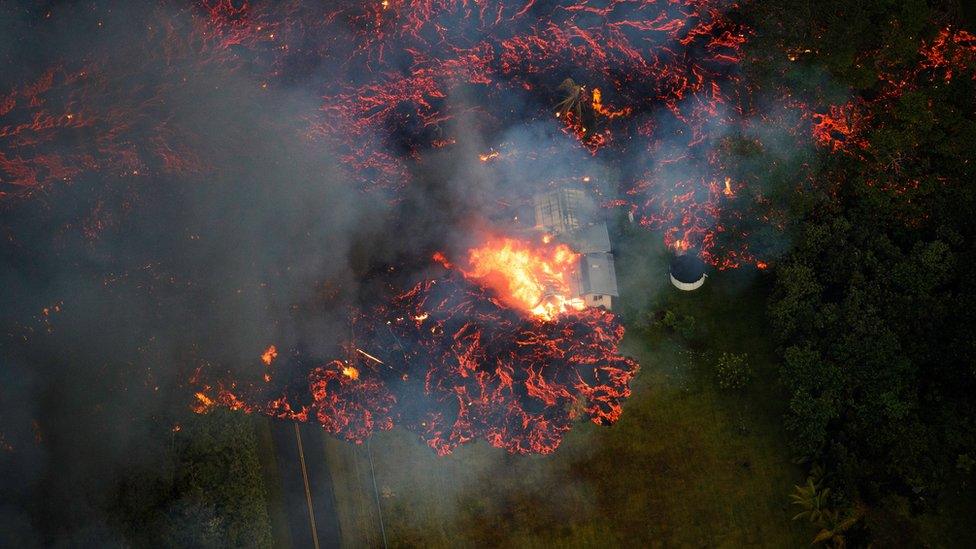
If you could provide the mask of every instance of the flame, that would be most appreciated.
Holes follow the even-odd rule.
[[[432,259],[437,262],[441,264],[444,268],[453,270],[454,266],[447,258],[442,252],[438,251],[433,254]]]
[[[264,352],[261,356],[261,360],[265,365],[270,366],[273,361],[275,360],[278,355],[277,349],[275,345],[270,345]]]
[[[733,191],[731,187],[731,178],[726,176],[725,181],[724,191],[725,196],[730,197],[734,196],[733,195]]]
[[[204,392],[201,391],[194,394],[198,402],[192,407],[192,411],[199,414],[205,413],[212,409],[217,403]]]
[[[496,151],[492,151],[488,153],[479,154],[479,160],[482,162],[487,162],[494,159],[499,157],[500,153]]]
[[[631,109],[627,107],[617,110],[610,109],[603,105],[602,100],[602,91],[598,88],[594,88],[591,92],[591,105],[594,111],[595,112],[609,118],[616,118],[622,116],[626,116],[631,113]]]
[[[345,365],[341,370],[342,374],[348,378],[352,380],[358,380],[360,375],[358,369],[350,365]]]
[[[531,314],[544,320],[552,320],[561,313],[584,308],[583,300],[571,297],[570,278],[577,268],[579,256],[564,244],[547,244],[537,247],[527,241],[504,237],[492,237],[484,244],[469,251],[468,270],[462,270],[465,276],[495,290],[503,302],[509,306]]]

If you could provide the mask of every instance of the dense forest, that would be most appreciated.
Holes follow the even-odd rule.
[[[922,42],[933,40],[944,25],[967,25],[972,16],[951,5],[885,1],[877,2],[821,2],[778,8],[772,3],[757,3],[754,13],[765,40],[798,47],[815,44],[816,54],[797,61],[803,67],[786,74],[798,94],[822,92],[824,80],[868,106],[869,117],[858,154],[822,154],[805,159],[809,181],[789,182],[804,189],[785,201],[794,215],[789,247],[774,269],[775,286],[768,311],[781,351],[781,374],[790,404],[786,421],[795,454],[811,469],[809,485],[798,488],[793,500],[807,512],[824,511],[816,519],[824,542],[845,529],[882,544],[916,544],[904,518],[910,512],[937,507],[941,499],[972,487],[976,452],[976,409],[971,395],[976,388],[976,308],[976,243],[972,218],[976,208],[974,145],[976,141],[976,65],[961,47],[948,55],[959,55],[954,75],[938,71],[912,72]],[[902,93],[892,93],[878,75],[901,71],[910,75]]]

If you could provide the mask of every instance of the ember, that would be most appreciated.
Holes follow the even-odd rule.
[[[270,365],[277,358],[278,354],[277,349],[275,345],[270,345],[264,352],[261,356],[261,361],[266,365]]]

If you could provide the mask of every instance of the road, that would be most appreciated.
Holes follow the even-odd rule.
[[[341,539],[331,477],[323,450],[323,432],[317,425],[299,424],[274,420],[271,424],[272,439],[282,485],[283,503],[293,546],[297,548],[326,548],[339,547]]]

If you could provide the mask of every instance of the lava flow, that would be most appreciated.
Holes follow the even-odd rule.
[[[389,430],[396,422],[415,432],[441,456],[460,445],[481,438],[512,453],[550,453],[557,448],[574,421],[584,417],[600,424],[611,424],[620,417],[622,401],[630,394],[629,382],[637,372],[638,363],[617,353],[624,329],[611,312],[572,305],[566,280],[577,255],[563,245],[532,246],[529,242],[498,236],[469,251],[470,270],[459,270],[440,253],[435,257],[448,271],[443,277],[423,281],[358,319],[347,360],[325,361],[325,365],[310,367],[304,377],[280,383],[274,373],[265,378],[272,383],[206,385],[197,395],[199,413],[218,405],[295,421],[317,420],[327,432],[360,443],[377,430]],[[556,299],[542,304],[547,295]]]
[[[775,150],[813,146],[859,155],[867,145],[861,130],[872,122],[861,99],[839,106],[811,105],[751,88],[739,69],[751,31],[734,12],[737,3],[729,0],[571,0],[542,3],[427,0],[304,2],[297,0],[162,0],[156,3],[120,2],[107,26],[116,34],[77,45],[79,51],[41,70],[23,73],[20,84],[0,92],[0,200],[25,200],[38,195],[56,203],[58,189],[92,187],[91,206],[61,230],[79,229],[94,242],[108,226],[156,205],[143,203],[177,179],[204,176],[242,177],[241,158],[225,158],[227,146],[267,132],[286,141],[276,162],[304,147],[340,166],[331,183],[348,195],[393,209],[426,192],[420,172],[441,157],[470,155],[478,177],[464,192],[479,193],[483,183],[532,172],[508,187],[513,193],[469,205],[498,228],[531,205],[532,195],[574,180],[602,207],[623,209],[637,225],[660,232],[669,247],[698,250],[704,260],[720,269],[749,264],[766,269],[771,263],[748,237],[756,227],[782,229],[783,218],[749,174],[731,174],[724,155],[736,138],[762,149],[762,138],[774,124],[795,140]],[[351,305],[355,319],[347,345],[318,357],[295,351],[286,340],[255,351],[254,380],[236,379],[203,368],[193,380],[200,411],[219,405],[297,421],[318,421],[329,432],[355,442],[397,423],[416,432],[440,454],[476,438],[513,452],[552,452],[577,416],[608,424],[616,420],[638,364],[618,354],[623,328],[611,312],[582,308],[571,291],[576,254],[564,246],[492,235],[457,257],[436,256],[445,272],[431,276],[430,252],[447,246],[445,241],[406,251],[382,270],[400,275],[375,284],[391,295],[371,296]],[[975,56],[976,39],[964,31],[948,29],[922,48],[918,68],[879,75],[886,86],[878,101],[890,101],[930,74],[950,81]],[[73,21],[60,5],[50,13],[35,13],[37,30],[52,35]],[[155,284],[178,284],[210,270],[201,268],[154,279]],[[261,199],[289,204],[282,226],[301,208],[269,190]],[[209,220],[173,231],[198,240],[197,231],[220,223]],[[116,201],[101,200],[101,188],[128,190]],[[817,50],[807,46],[783,53],[792,62]],[[225,132],[246,111],[247,127]],[[284,261],[275,273],[305,271]],[[303,253],[342,256],[324,247]],[[94,18],[111,15],[85,6]],[[603,166],[604,182],[589,173]],[[105,281],[127,276],[107,271]],[[777,103],[765,113],[755,105]],[[215,125],[221,138],[207,140]],[[230,106],[222,118],[209,115]]]

